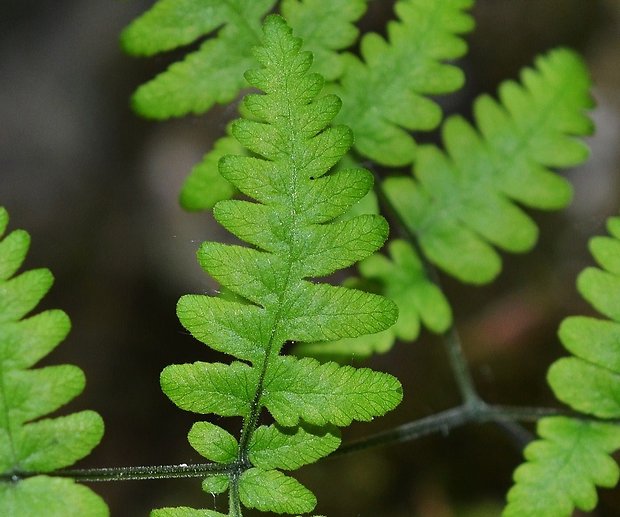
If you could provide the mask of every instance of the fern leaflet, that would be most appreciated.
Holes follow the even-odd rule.
[[[410,244],[403,240],[397,239],[390,242],[389,247],[390,259],[379,252],[359,263],[359,271],[364,279],[351,279],[345,284],[352,287],[366,288],[383,294],[395,302],[399,309],[398,319],[394,326],[380,333],[338,340],[327,343],[301,343],[295,347],[295,353],[299,355],[333,359],[341,362],[351,359],[363,359],[373,354],[386,352],[391,349],[397,340],[410,341],[417,339],[422,324],[431,331],[437,333],[445,332],[452,324],[452,313],[450,305],[439,287],[428,278],[420,258]]]
[[[167,367],[160,376],[163,390],[179,408],[199,413],[242,417],[243,425],[239,441],[225,431],[209,423],[198,423],[190,433],[190,442],[202,455],[225,466],[226,478],[205,482],[209,490],[230,490],[231,516],[240,514],[239,500],[244,506],[282,513],[304,513],[313,510],[316,500],[310,491],[280,471],[316,460],[334,450],[339,442],[337,427],[359,420],[369,420],[394,408],[403,397],[400,383],[389,374],[279,355],[287,341],[324,341],[382,331],[396,321],[397,309],[389,299],[357,290],[311,282],[306,278],[328,275],[372,254],[387,238],[387,223],[378,215],[365,215],[334,221],[367,193],[373,184],[371,174],[358,168],[328,172],[352,145],[351,131],[343,126],[327,127],[341,105],[334,95],[318,97],[324,82],[320,75],[309,72],[313,55],[300,51],[301,41],[293,37],[283,18],[273,15],[264,22],[264,42],[254,53],[262,68],[246,72],[247,83],[266,93],[245,96],[244,109],[253,119],[238,119],[231,128],[236,140],[259,157],[226,156],[220,160],[220,172],[232,185],[257,202],[234,200],[220,201],[213,210],[218,223],[255,248],[212,242],[203,243],[197,255],[200,265],[223,286],[240,298],[233,301],[215,297],[192,295],[182,297],[178,305],[179,320],[196,338],[215,349],[238,358],[230,364],[201,362]],[[277,423],[266,428],[257,426],[261,409],[266,408]],[[289,448],[289,456],[278,456],[283,447]]]
[[[0,515],[86,516],[108,516],[108,508],[101,498],[85,486],[75,484],[72,479],[42,475],[27,476],[30,473],[49,473],[70,465],[89,454],[100,441],[103,434],[103,421],[97,413],[87,410],[60,417],[40,419],[70,401],[83,390],[85,382],[83,371],[72,365],[49,366],[36,369],[30,368],[55,348],[66,336],[70,327],[69,319],[63,311],[49,310],[30,317],[25,317],[36,306],[52,285],[52,274],[46,269],[31,270],[13,277],[22,264],[29,247],[30,237],[24,230],[14,230],[0,241],[0,471],[4,479],[0,482]],[[5,209],[0,207],[0,238],[4,233],[8,223],[8,215]]]
[[[224,104],[232,101],[243,87],[248,87],[242,73],[256,64],[250,49],[260,41],[260,27],[263,17],[276,5],[276,0],[159,0],[151,9],[135,20],[122,32],[121,41],[126,52],[136,55],[151,55],[191,43],[218,29],[216,36],[208,37],[199,49],[187,55],[183,61],[172,64],[169,69],[139,88],[133,98],[134,107],[142,115],[150,118],[163,119],[194,113],[204,113],[216,103]],[[284,0],[282,10],[311,50],[321,57],[320,72],[327,72],[334,79],[342,68],[337,50],[351,45],[357,36],[357,30],[350,24],[365,12],[366,0],[334,0],[327,5],[316,0]]]
[[[574,356],[556,361],[549,370],[548,380],[557,398],[578,411],[602,418],[620,418],[620,406],[617,395],[620,389],[620,353],[618,337],[620,333],[620,302],[617,297],[620,289],[620,218],[611,218],[608,222],[609,237],[596,237],[590,240],[590,252],[603,269],[591,267],[582,272],[577,281],[578,288],[583,297],[598,311],[613,321],[596,319],[589,317],[575,317],[567,318],[560,327],[559,334],[564,345]]]
[[[149,55],[193,42],[201,36],[206,35],[219,28],[217,35],[206,39],[199,49],[187,55],[183,61],[172,64],[169,69],[138,89],[132,99],[134,108],[142,115],[151,118],[162,119],[207,111],[214,103],[230,103],[245,84],[242,73],[254,63],[248,52],[259,39],[261,18],[275,5],[275,0],[160,0],[148,11],[129,25],[122,34],[121,41],[126,51],[138,55]]]
[[[590,242],[591,252],[602,268],[588,268],[580,274],[577,284],[581,294],[598,310],[614,321],[578,316],[566,318],[560,327],[559,334],[562,343],[573,355],[556,361],[549,369],[548,381],[557,397],[578,411],[602,418],[620,419],[620,408],[617,395],[620,388],[620,352],[618,337],[620,333],[620,300],[617,295],[620,284],[620,218],[612,218],[607,222],[611,237],[594,237]],[[620,477],[620,470],[610,455],[620,448],[620,426],[616,423],[582,421],[563,417],[551,417],[539,421],[538,432],[542,439],[530,444],[525,451],[526,462],[515,471],[515,485],[508,494],[508,503],[505,516],[533,515],[548,516],[570,516],[575,507],[587,511],[593,510],[597,502],[596,485],[609,488],[616,485]]]
[[[440,61],[459,57],[466,52],[466,44],[457,36],[474,28],[472,18],[463,11],[472,5],[472,0],[400,0],[394,7],[399,20],[390,22],[387,28],[388,42],[376,33],[366,34],[361,41],[362,60],[352,55],[348,55],[344,74],[333,90],[343,101],[343,108],[336,121],[350,126],[355,133],[355,150],[378,163],[389,166],[401,166],[411,163],[415,156],[415,141],[407,131],[433,129],[441,122],[441,111],[438,105],[423,95],[450,93],[459,89],[464,81],[462,70]]]
[[[573,137],[589,134],[593,126],[584,111],[592,106],[587,72],[581,60],[571,51],[560,49],[536,60],[536,69],[525,69],[522,74],[522,85],[509,81],[502,84],[499,90],[501,105],[485,94],[474,103],[474,114],[480,133],[460,116],[450,117],[443,126],[443,137],[447,154],[430,144],[420,147],[414,170],[415,180],[407,177],[387,179],[384,183],[385,191],[410,231],[415,234],[423,251],[429,260],[453,276],[465,282],[480,284],[490,282],[501,270],[501,260],[493,245],[510,252],[525,252],[534,245],[537,237],[537,226],[512,200],[530,207],[549,210],[561,208],[569,202],[572,192],[567,181],[549,171],[546,167],[567,167],[582,163],[588,155],[587,146]]]
[[[363,16],[366,10],[366,5],[369,0],[334,0],[327,2],[320,0],[282,0],[279,10],[292,28],[296,36],[304,40],[304,47],[314,54],[313,71],[319,73],[328,81],[333,81],[339,78],[344,71],[345,65],[341,50],[351,46],[357,39],[359,31],[353,23]]]

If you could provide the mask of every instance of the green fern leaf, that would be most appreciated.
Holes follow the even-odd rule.
[[[222,428],[208,422],[197,422],[192,427],[188,435],[188,440],[193,447],[204,457],[211,460],[222,463],[227,463],[232,462],[237,458],[238,452],[238,446],[237,442],[233,436]]]
[[[218,494],[226,492],[230,486],[229,480],[229,476],[224,474],[218,474],[204,479],[202,483],[202,490],[207,493],[214,494]]]
[[[408,130],[433,130],[441,121],[441,111],[438,105],[424,96],[453,92],[462,86],[465,79],[461,70],[442,61],[458,58],[466,52],[466,44],[457,36],[474,28],[472,18],[463,11],[472,5],[473,0],[401,0],[394,5],[399,21],[390,22],[387,28],[388,42],[376,33],[366,34],[360,42],[363,61],[352,55],[347,56],[344,74],[333,90],[343,100],[343,108],[336,120],[351,127],[355,135],[355,149],[360,153],[383,165],[402,166],[412,162],[415,156],[416,145]]]
[[[620,469],[609,455],[620,447],[620,428],[616,425],[580,421],[563,417],[551,417],[540,420],[537,430],[541,439],[531,443],[525,450],[524,454],[527,461],[515,471],[514,477],[516,484],[508,493],[508,505],[503,513],[504,517],[520,517],[526,515],[545,517],[570,517],[575,507],[585,511],[592,511],[597,504],[596,486],[613,487],[619,481]]]
[[[620,392],[620,300],[618,293],[620,278],[620,218],[612,218],[607,222],[611,237],[596,237],[590,240],[590,250],[603,269],[588,268],[581,273],[577,283],[580,293],[598,310],[615,321],[579,316],[567,317],[560,326],[559,335],[563,344],[573,355],[556,361],[549,369],[548,381],[557,398],[579,411],[603,418],[620,418],[619,396]],[[514,476],[516,484],[509,493],[506,515],[571,515],[574,507],[588,511],[594,509],[597,501],[596,486],[613,487],[618,483],[620,469],[609,455],[620,448],[620,427],[617,423],[589,422],[557,417],[545,419],[539,423],[539,433],[542,439],[529,446],[524,453],[528,462],[517,469]]]
[[[259,468],[251,468],[242,474],[239,483],[239,493],[241,501],[247,508],[254,508],[264,511],[270,511],[278,513],[306,513],[312,511],[316,504],[316,499],[313,494],[296,480],[276,470],[270,470],[266,471]]]
[[[463,74],[458,68],[441,62],[462,55],[467,47],[457,35],[472,30],[472,19],[462,11],[471,6],[472,0],[402,0],[395,5],[399,21],[390,23],[388,43],[376,34],[369,34],[362,41],[363,60],[338,52],[354,43],[359,31],[351,24],[365,12],[367,0],[335,0],[327,3],[316,0],[283,0],[281,9],[296,33],[316,56],[316,70],[331,81],[341,81],[332,88],[344,101],[344,108],[336,120],[352,127],[356,134],[355,146],[357,151],[383,164],[394,166],[410,163],[414,158],[415,142],[407,131],[415,129],[429,130],[437,126],[442,115],[439,107],[424,95],[447,93],[457,89],[463,84]],[[258,42],[260,19],[274,6],[274,0],[212,0],[204,2],[193,0],[159,0],[154,7],[129,25],[122,34],[122,43],[127,52],[139,55],[149,55],[187,44],[218,29],[217,35],[207,39],[198,50],[139,88],[133,98],[134,107],[143,116],[160,119],[207,111],[213,104],[230,102],[246,84],[241,73],[255,63],[249,49]],[[192,171],[182,189],[181,204],[189,210],[203,210],[212,207],[215,202],[232,196],[234,192],[229,183],[221,178],[215,165],[223,150],[233,144],[228,137],[214,147]]]
[[[557,398],[569,405],[575,410],[603,418],[620,418],[620,348],[619,344],[620,330],[620,299],[618,295],[620,284],[620,218],[611,218],[607,224],[612,237],[596,237],[590,240],[590,249],[594,257],[603,269],[591,267],[584,270],[578,278],[577,285],[581,294],[593,307],[614,321],[605,320],[589,317],[569,317],[562,323],[559,334],[563,344],[574,356],[561,358],[552,365],[548,374],[548,381]]]
[[[359,31],[353,23],[359,19],[364,14],[368,0],[332,0],[328,2],[321,0],[282,0],[280,9],[282,14],[292,28],[296,36],[301,38],[304,42],[304,47],[314,53],[313,71],[319,73],[328,81],[336,80],[344,72],[344,64],[342,55],[339,50],[350,47],[357,39]]]
[[[323,341],[383,331],[397,319],[397,308],[387,298],[353,289],[309,281],[310,277],[325,276],[372,254],[387,238],[387,223],[378,215],[363,215],[336,221],[371,189],[373,176],[360,168],[329,172],[352,145],[351,131],[344,126],[327,127],[341,106],[335,95],[318,97],[324,82],[320,75],[311,72],[312,54],[300,50],[301,43],[280,17],[270,16],[264,24],[264,43],[254,51],[263,68],[245,73],[249,84],[266,93],[247,95],[243,104],[254,120],[242,119],[232,125],[233,136],[258,157],[226,156],[220,160],[220,172],[232,185],[257,202],[229,200],[216,204],[214,216],[227,229],[256,248],[210,242],[202,244],[197,257],[203,268],[237,299],[192,295],[182,297],[178,305],[179,320],[194,336],[211,347],[240,359],[229,364],[200,362],[166,367],[161,376],[162,389],[180,408],[203,414],[244,417],[244,428],[238,445],[232,436],[217,427],[202,423],[190,432],[190,441],[201,454],[230,467],[229,486],[245,506],[267,511],[298,513],[311,512],[316,500],[308,490],[275,469],[295,467],[330,453],[339,442],[332,425],[346,426],[353,420],[369,420],[394,408],[401,401],[402,389],[396,378],[383,373],[279,355],[286,341]],[[255,428],[262,407],[271,413],[281,428]],[[284,451],[295,451],[296,459]]]
[[[163,370],[161,376],[161,387],[168,397],[181,409],[202,414],[209,414],[213,413],[223,416],[248,416],[251,410],[250,405],[253,398],[253,389],[258,383],[259,373],[246,364],[239,362],[234,362],[230,364],[197,362],[192,364],[176,365],[170,365]]]
[[[183,61],[174,63],[167,70],[139,88],[133,96],[133,104],[137,112],[146,117],[160,119],[182,116],[190,113],[199,114],[206,112],[216,103],[224,104],[232,101],[247,84],[243,76],[244,71],[256,65],[250,49],[260,41],[260,27],[262,19],[277,2],[272,0],[159,0],[152,8],[130,24],[122,33],[121,42],[126,52],[136,55],[151,55],[189,44],[218,30],[217,34],[206,39],[199,49],[187,55]],[[316,0],[294,1],[283,2],[282,9],[290,18],[291,23],[298,34],[306,39],[307,47],[325,60],[320,71],[331,71],[330,78],[336,77],[343,68],[337,50],[351,46],[358,34],[351,24],[365,12],[366,0],[335,0],[327,5]]]
[[[512,200],[530,207],[549,210],[561,208],[569,202],[572,192],[567,181],[549,171],[546,167],[569,167],[583,162],[588,154],[587,146],[574,137],[589,134],[593,125],[584,112],[592,103],[588,90],[590,83],[583,62],[571,51],[560,49],[536,60],[536,69],[526,69],[522,74],[522,85],[510,81],[502,84],[499,91],[501,105],[485,94],[477,99],[473,108],[480,134],[459,116],[449,118],[442,129],[447,155],[432,145],[420,147],[414,171],[416,180],[404,177],[389,179],[383,184],[388,196],[407,226],[417,237],[424,252],[429,259],[450,274],[465,282],[480,284],[491,281],[501,270],[501,260],[493,245],[510,252],[526,252],[536,243],[537,226]]]
[[[103,436],[103,420],[94,411],[83,411],[62,417],[39,419],[70,401],[83,390],[85,382],[84,375],[80,369],[71,365],[50,366],[36,369],[30,368],[55,348],[66,336],[70,327],[69,319],[63,311],[51,310],[25,318],[36,306],[52,285],[53,277],[47,269],[32,270],[13,277],[25,258],[30,242],[28,234],[21,230],[15,230],[0,241],[0,378],[2,386],[0,393],[0,472],[11,480],[0,481],[0,515],[93,516],[108,515],[107,506],[94,492],[69,480],[41,475],[28,477],[28,473],[49,473],[72,464],[89,454]],[[8,213],[0,207],[0,238],[8,225]]]
[[[384,414],[399,403],[401,398],[399,382],[391,375],[375,372],[367,368],[357,369],[332,363],[321,364],[317,361],[310,358],[296,359],[292,357],[280,357],[275,359],[272,368],[266,372],[263,401],[278,423],[284,426],[290,426],[298,424],[300,418],[314,425],[324,425],[328,423],[340,426],[348,426],[353,420],[370,421],[375,416]]]
[[[276,425],[258,427],[253,434],[249,446],[249,458],[253,464],[265,470],[277,469],[294,470],[304,465],[312,463],[336,450],[340,443],[340,433],[338,428],[332,426],[318,427],[303,424],[297,427],[283,427]]]
[[[435,333],[441,333],[447,330],[452,322],[452,315],[450,307],[445,297],[439,288],[427,278],[423,264],[409,243],[402,240],[395,240],[390,243],[389,250],[392,261],[377,253],[360,263],[360,271],[365,278],[379,280],[384,287],[383,292],[399,306],[399,317],[396,323],[391,329],[397,339],[412,341],[417,338],[421,324]]]
[[[255,63],[248,51],[259,41],[261,18],[274,6],[276,0],[160,0],[151,9],[130,24],[122,33],[121,42],[127,52],[138,55],[150,55],[190,43],[219,28],[217,35],[206,39],[199,49],[187,55],[183,61],[175,63],[166,71],[139,88],[133,96],[133,106],[144,117],[163,119],[193,113],[199,114],[208,110],[213,104],[230,102],[246,84],[242,73]]]
[[[9,482],[0,482],[0,514],[4,516],[35,517],[43,516],[58,517],[96,517],[109,515],[107,507],[100,497],[87,487],[75,483],[70,479],[46,476],[40,475],[21,480],[17,483]]]
[[[377,253],[359,263],[359,269],[364,279],[376,282],[376,289],[396,303],[399,310],[399,316],[395,325],[381,333],[323,343],[301,343],[294,348],[295,355],[308,356],[324,359],[333,358],[341,362],[350,359],[362,359],[373,354],[386,352],[392,348],[396,340],[413,341],[418,337],[422,324],[431,331],[437,333],[445,332],[452,324],[452,312],[449,304],[439,287],[427,278],[422,262],[410,244],[405,241],[397,239],[388,244],[391,260],[381,254]],[[353,287],[364,287],[367,282],[363,280],[353,280],[346,284]]]

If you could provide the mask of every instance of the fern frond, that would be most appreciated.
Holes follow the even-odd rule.
[[[588,156],[587,146],[574,137],[590,134],[593,125],[584,111],[593,106],[588,90],[590,83],[587,72],[580,58],[569,50],[559,49],[537,59],[535,69],[525,69],[521,75],[522,85],[508,80],[499,89],[500,104],[487,95],[479,96],[474,105],[474,115],[479,132],[460,116],[450,117],[443,126],[443,138],[447,151],[443,152],[433,145],[421,146],[413,171],[415,179],[405,177],[388,179],[384,184],[386,193],[410,231],[416,235],[427,258],[451,275],[465,282],[480,284],[491,281],[501,270],[501,260],[493,245],[510,252],[525,252],[535,244],[537,237],[537,226],[514,202],[534,208],[549,210],[564,207],[571,199],[571,188],[567,181],[550,171],[548,167],[567,167],[581,164]]]
[[[549,417],[538,422],[537,431],[541,439],[531,443],[524,452],[527,462],[517,468],[514,474],[515,484],[508,494],[508,505],[503,513],[503,517],[520,517],[526,515],[545,517],[568,517],[572,515],[575,507],[585,511],[593,511],[597,502],[596,486],[611,488],[617,484],[620,472],[610,454],[620,448],[620,428],[616,425],[583,421],[562,417]]]
[[[45,269],[31,270],[14,276],[24,261],[30,242],[29,236],[25,231],[15,230],[0,241],[0,472],[4,478],[0,483],[0,515],[93,516],[108,516],[108,509],[102,499],[88,488],[74,483],[72,479],[39,475],[28,477],[29,473],[49,473],[72,464],[89,454],[100,441],[103,434],[103,421],[97,413],[88,410],[61,417],[40,419],[70,401],[83,390],[85,382],[83,371],[72,365],[49,366],[36,369],[30,368],[55,348],[69,332],[70,322],[64,311],[50,310],[27,317],[51,287],[53,280],[51,273]],[[0,206],[0,238],[4,233],[8,223],[8,213]]]
[[[620,419],[618,396],[620,392],[620,299],[618,292],[620,285],[620,217],[608,220],[608,227],[611,237],[596,237],[590,240],[590,250],[602,269],[591,267],[583,271],[578,278],[578,290],[597,310],[614,321],[578,316],[566,318],[560,326],[559,335],[564,347],[574,355],[556,361],[549,369],[548,381],[556,397],[578,411],[602,418]],[[619,482],[620,470],[610,455],[620,448],[620,426],[616,423],[592,422],[556,417],[542,420],[537,430],[542,439],[527,447],[525,453],[528,462],[518,468],[514,476],[516,483],[509,493],[506,515],[529,515],[554,516],[571,515],[574,507],[587,511],[593,510],[597,503],[596,486],[612,488]]]
[[[138,55],[150,55],[188,44],[218,29],[217,35],[206,39],[199,49],[187,55],[183,61],[175,63],[152,80],[138,88],[132,99],[134,108],[143,116],[158,119],[176,117],[191,113],[200,114],[210,109],[213,104],[231,102],[246,84],[243,78],[243,72],[255,63],[249,51],[259,40],[261,19],[275,5],[275,0],[159,0],[151,9],[132,22],[122,33],[121,42],[126,52]]]
[[[206,112],[216,103],[230,103],[247,84],[243,76],[246,70],[257,65],[250,49],[260,42],[262,18],[276,5],[276,0],[159,0],[151,9],[132,22],[122,33],[121,42],[126,52],[136,55],[151,55],[189,44],[204,36],[208,36],[199,49],[187,55],[184,60],[173,64],[155,78],[138,88],[133,97],[133,104],[137,112],[148,118],[162,119]],[[329,78],[335,78],[342,68],[337,50],[351,46],[358,34],[351,24],[365,12],[366,0],[334,0],[327,5],[316,0],[284,1],[281,10],[286,13],[297,34],[305,38],[307,48],[326,60],[320,65],[321,71],[332,70]]]
[[[238,444],[225,432],[210,425],[199,426],[200,432],[209,434],[219,453],[208,446],[195,447],[213,460],[231,466],[228,483],[233,498],[237,496],[244,505],[266,511],[301,513],[312,511],[315,497],[297,482],[275,469],[295,466],[289,461],[279,464],[267,459],[285,446],[297,449],[298,461],[314,461],[337,446],[333,426],[346,426],[353,420],[369,420],[394,408],[403,397],[399,382],[388,374],[280,355],[284,343],[291,341],[324,341],[383,331],[397,319],[397,309],[391,301],[381,296],[311,281],[307,278],[328,275],[374,253],[387,238],[387,223],[378,215],[363,215],[336,221],[371,189],[373,175],[359,168],[328,172],[352,146],[351,130],[343,126],[328,127],[341,105],[334,95],[319,96],[324,79],[311,71],[312,54],[301,51],[301,40],[294,38],[282,17],[269,16],[264,25],[264,43],[254,53],[262,67],[245,73],[249,84],[266,93],[247,95],[243,106],[253,119],[240,119],[233,124],[232,133],[244,147],[259,157],[226,156],[220,160],[220,174],[253,201],[227,200],[219,202],[213,211],[217,222],[254,248],[206,241],[197,252],[201,266],[238,299],[232,300],[190,294],[179,299],[178,319],[197,339],[240,360],[228,364],[203,362],[169,366],[161,373],[162,390],[181,408],[203,414],[243,417],[244,425]],[[261,409],[267,409],[280,427],[263,431],[256,427]]]
[[[408,130],[432,130],[440,124],[441,108],[426,96],[453,92],[462,86],[465,77],[460,69],[444,62],[462,56],[466,51],[466,43],[458,36],[473,29],[473,19],[464,11],[472,5],[473,0],[399,0],[394,7],[399,21],[392,21],[387,25],[388,41],[374,33],[366,34],[361,41],[362,60],[352,55],[346,55],[345,71],[333,91],[343,100],[343,107],[335,121],[350,126],[355,135],[355,150],[382,165],[401,166],[411,163],[415,156],[416,145]]]
[[[560,359],[551,366],[548,375],[548,381],[558,399],[580,412],[586,413],[602,418],[620,418],[620,402],[618,396],[620,390],[620,297],[620,218],[616,217],[608,220],[609,237],[596,237],[590,240],[590,251],[602,269],[593,267],[588,268],[579,275],[577,282],[579,292],[596,310],[611,320],[577,316],[568,318],[560,326],[559,334],[563,344],[573,356]]]

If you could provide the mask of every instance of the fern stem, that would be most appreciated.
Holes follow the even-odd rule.
[[[438,432],[446,434],[452,429],[468,423],[471,418],[467,409],[464,405],[463,405],[411,422],[396,427],[386,431],[345,444],[329,456],[330,458],[349,454],[359,451],[371,448],[409,441],[431,434]]]
[[[232,517],[242,517],[242,511],[240,499],[239,494],[239,476],[237,472],[232,475],[230,479],[229,502],[229,515]]]
[[[469,407],[474,408],[485,404],[477,393],[468,363],[464,355],[460,337],[454,325],[452,325],[443,335],[442,341],[444,345],[452,371],[464,404]]]
[[[535,422],[544,417],[562,415],[586,421],[599,422],[603,421],[620,425],[620,420],[605,420],[559,408],[526,407],[491,405],[468,406],[462,405],[396,427],[386,431],[345,444],[326,458],[337,457],[376,447],[411,441],[438,432],[447,435],[452,430],[467,424],[493,422],[501,424],[516,422]],[[55,471],[54,476],[69,477],[81,482],[121,481],[184,478],[202,478],[218,474],[228,474],[231,478],[231,493],[235,485],[234,481],[239,475],[239,464],[236,462],[226,465],[214,463],[149,466],[78,469]],[[0,480],[9,479],[13,477],[24,478],[44,474],[39,472],[31,472],[0,476]],[[241,515],[232,513],[238,517]]]
[[[394,428],[344,445],[334,452],[330,457],[336,457],[371,448],[405,442],[439,432],[446,436],[452,429],[471,423],[478,423],[493,422],[502,423],[518,421],[536,421],[542,417],[560,415],[570,413],[563,410],[554,408],[520,407],[485,405],[487,404],[470,405],[464,404]]]
[[[171,465],[103,468],[62,470],[54,473],[55,476],[69,477],[80,481],[89,482],[111,481],[165,479],[206,477],[210,475],[221,474],[231,474],[236,469],[236,465],[225,465],[214,463],[206,463],[202,464],[187,464]],[[19,477],[33,476],[37,473],[30,473]]]
[[[464,355],[460,337],[454,325],[453,325],[442,335],[444,347],[448,355],[449,362],[461,395],[465,405],[473,407],[484,404],[476,390],[468,363]],[[370,168],[375,179],[375,191],[383,209],[382,212],[388,215],[391,220],[395,220],[401,232],[414,248],[422,263],[425,272],[430,280],[443,290],[437,269],[427,258],[418,242],[416,235],[409,230],[399,213],[394,207],[383,189],[382,179],[375,169]]]

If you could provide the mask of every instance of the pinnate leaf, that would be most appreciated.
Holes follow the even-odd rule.
[[[590,250],[603,269],[587,268],[578,278],[578,289],[587,301],[615,321],[572,315],[560,325],[559,335],[564,347],[573,355],[559,359],[553,363],[548,372],[548,381],[556,396],[575,410],[602,418],[620,418],[620,319],[620,300],[616,293],[620,271],[616,268],[620,260],[619,232],[620,218],[612,218],[607,222],[611,237],[595,237],[590,242]],[[516,470],[514,478],[516,483],[508,495],[508,504],[505,515],[570,516],[575,507],[587,511],[594,509],[597,501],[596,486],[611,488],[617,484],[620,470],[610,455],[620,448],[620,427],[617,422],[609,423],[555,417],[541,420],[538,431],[542,439],[528,446],[525,451],[527,462]]]
[[[28,271],[12,278],[25,258],[30,240],[26,232],[16,230],[0,241],[0,377],[2,384],[0,395],[0,473],[17,476],[21,474],[50,472],[70,465],[89,454],[102,438],[103,424],[101,417],[93,411],[83,411],[55,418],[40,418],[69,402],[83,390],[85,382],[82,370],[72,365],[49,366],[36,369],[28,369],[55,348],[66,336],[70,327],[69,318],[60,310],[51,310],[26,318],[50,288],[53,280],[51,273],[44,269]],[[72,480],[39,475],[0,484],[0,515],[93,516],[109,515],[105,503],[89,488],[75,484]],[[0,207],[0,238],[8,223],[8,213]]]
[[[230,294],[226,298],[197,295],[184,296],[178,303],[178,317],[187,330],[210,347],[239,359],[228,364],[199,362],[166,367],[161,376],[162,389],[180,408],[199,413],[243,417],[243,430],[238,446],[232,435],[209,423],[198,423],[190,432],[190,442],[202,455],[232,467],[228,482],[233,500],[237,491],[243,506],[279,513],[305,513],[314,509],[315,497],[295,480],[274,469],[292,469],[331,453],[340,441],[332,425],[348,425],[354,420],[368,421],[394,408],[402,399],[402,386],[392,375],[279,355],[288,341],[323,341],[383,331],[397,319],[397,308],[387,297],[313,281],[313,277],[324,276],[373,254],[387,238],[387,224],[379,215],[365,214],[340,218],[372,188],[372,175],[363,169],[332,169],[353,144],[350,130],[343,126],[328,127],[341,105],[334,95],[319,96],[325,80],[311,70],[312,58],[280,16],[269,16],[265,22],[263,44],[253,52],[262,67],[245,73],[248,83],[262,92],[247,95],[241,111],[251,117],[232,123],[232,135],[255,156],[223,156],[219,162],[220,174],[250,200],[222,200],[213,208],[216,220],[249,246],[204,242],[197,255],[201,266]],[[280,427],[256,428],[262,409],[270,411]],[[206,480],[205,490],[217,492],[226,488],[226,479]]]
[[[250,50],[259,40],[258,24],[261,17],[275,4],[274,0],[206,0],[159,0],[150,10],[130,24],[122,34],[121,40],[126,52],[137,55],[150,55],[190,43],[218,29],[217,35],[209,37],[199,49],[138,89],[133,98],[133,103],[137,111],[144,116],[158,119],[207,111],[213,104],[230,102],[246,84],[242,72],[257,63]],[[330,80],[335,80],[344,71],[344,62],[340,50],[352,45],[358,36],[358,29],[352,24],[365,13],[367,0],[334,0],[327,3],[317,0],[284,0],[280,8],[298,36],[304,39],[306,47],[315,54],[314,69]],[[234,138],[227,136],[216,141],[214,146],[192,170],[183,185],[180,196],[181,205],[189,211],[210,209],[218,201],[232,197],[235,192],[234,187],[220,175],[217,164],[219,159],[226,154],[242,155],[248,152]]]
[[[388,23],[388,41],[374,33],[364,36],[361,46],[362,58],[340,52],[355,42],[359,32],[353,24],[366,10],[366,0],[283,0],[280,7],[296,35],[304,39],[306,46],[316,56],[312,68],[333,83],[332,88],[344,101],[345,106],[337,121],[352,127],[356,134],[356,151],[385,165],[395,166],[409,164],[414,159],[416,146],[408,131],[433,129],[440,123],[441,109],[426,96],[452,92],[463,84],[463,75],[459,68],[445,62],[465,54],[466,45],[459,36],[473,28],[472,18],[465,12],[472,4],[472,0],[400,0],[395,7],[398,20]],[[249,49],[258,42],[260,20],[274,4],[274,0],[214,0],[203,2],[192,0],[159,0],[152,9],[133,22],[123,33],[122,42],[128,53],[151,54],[189,43],[217,29],[217,34],[206,39],[199,49],[138,89],[133,99],[136,110],[144,116],[160,119],[207,111],[213,104],[230,102],[246,84],[240,73],[256,63]],[[191,173],[182,190],[181,204],[189,210],[202,210],[212,207],[215,202],[233,195],[230,184],[220,178],[216,163],[224,148],[235,144],[225,136]]]
[[[441,121],[441,111],[438,105],[425,96],[452,92],[461,87],[465,78],[461,70],[445,61],[461,57],[466,51],[466,45],[459,35],[473,29],[473,19],[464,11],[474,3],[470,0],[400,0],[394,7],[399,20],[390,22],[387,27],[387,41],[375,33],[366,34],[361,41],[362,60],[352,55],[346,55],[345,70],[339,83],[334,86],[334,91],[343,101],[343,108],[336,121],[351,126],[356,136],[355,149],[360,153],[383,165],[400,166],[411,163],[415,157],[416,145],[408,130],[433,130]]]
[[[207,111],[213,104],[230,102],[246,84],[243,78],[243,72],[255,63],[250,54],[250,48],[259,41],[261,18],[274,6],[275,0],[159,0],[152,8],[130,24],[123,32],[121,40],[126,51],[139,55],[149,55],[191,43],[200,37],[219,29],[216,35],[206,39],[199,49],[187,55],[183,61],[171,64],[170,68],[139,88],[134,95],[133,102],[135,109],[144,116],[160,119]]]
[[[587,511],[593,510],[597,502],[596,486],[613,487],[618,481],[620,470],[609,454],[620,448],[620,429],[617,425],[588,422],[562,417],[550,417],[540,421],[538,425],[538,434],[542,438],[532,443],[524,450],[527,461],[516,470],[514,476],[516,484],[508,493],[508,504],[503,514],[506,517],[519,517],[525,515],[534,515],[542,517],[559,517],[572,515],[574,507]]]
[[[576,410],[603,418],[620,418],[620,348],[618,340],[620,336],[620,299],[617,294],[620,283],[620,272],[617,267],[620,260],[620,240],[612,232],[612,237],[595,237],[590,242],[590,248],[595,258],[603,269],[592,267],[585,269],[578,277],[577,286],[583,297],[596,309],[613,321],[577,316],[566,318],[560,328],[559,335],[565,347],[572,353],[571,357],[561,358],[552,365],[548,374],[548,380],[556,396]],[[615,217],[607,221],[610,232],[619,224],[620,218]]]
[[[168,69],[138,89],[133,98],[134,107],[143,116],[159,119],[206,112],[216,103],[231,102],[247,84],[243,77],[244,71],[257,65],[250,49],[260,41],[260,26],[263,18],[276,4],[275,0],[159,0],[151,9],[132,22],[122,33],[121,42],[126,52],[136,55],[151,55],[194,42],[204,36],[208,36],[198,50],[189,53],[182,61],[173,63]],[[282,9],[298,35],[305,39],[307,47],[319,57],[319,72],[328,74],[330,80],[335,79],[343,70],[342,58],[338,51],[353,44],[358,32],[352,24],[365,12],[366,0],[335,0],[326,4],[317,0],[291,1],[283,2]],[[208,177],[215,178],[215,170],[205,160],[198,171],[194,171],[183,192],[183,200],[190,209],[198,209],[209,201],[198,199],[202,192],[212,199],[227,192],[228,186],[216,178],[216,193],[208,193],[206,189],[192,191],[199,177],[198,187],[202,187]]]
[[[499,90],[500,104],[485,94],[476,100],[473,111],[478,131],[460,116],[449,117],[443,127],[444,152],[432,145],[421,146],[414,168],[415,180],[407,177],[388,179],[384,184],[387,195],[410,231],[414,233],[428,259],[453,276],[465,282],[480,284],[490,282],[501,270],[501,260],[493,245],[510,252],[526,252],[536,243],[537,226],[513,201],[535,208],[550,210],[564,207],[571,198],[571,189],[567,181],[550,171],[547,167],[566,167],[581,164],[588,155],[587,147],[575,137],[590,134],[593,125],[584,112],[593,105],[588,91],[590,84],[586,69],[579,57],[570,50],[559,49],[537,59],[535,69],[525,69],[521,75],[521,85],[511,81],[503,83]]]

